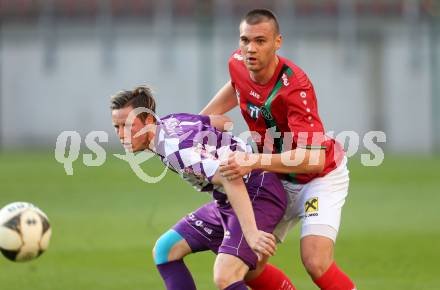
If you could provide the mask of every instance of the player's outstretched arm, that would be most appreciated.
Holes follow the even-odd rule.
[[[204,109],[199,113],[202,115],[221,115],[231,110],[238,105],[237,99],[235,93],[235,91],[230,81],[228,81],[217,93]]]
[[[325,159],[325,150],[321,149],[306,149],[298,148],[293,150],[287,151],[280,154],[253,154],[242,152],[234,152],[229,156],[228,160],[223,162],[220,166],[219,171],[224,177],[231,179],[240,178],[255,169],[260,169],[273,172],[286,174],[290,173],[301,174],[307,174],[320,173],[324,169]]]
[[[213,183],[222,184],[232,208],[237,216],[244,235],[249,245],[261,260],[262,255],[271,256],[275,254],[276,248],[276,242],[275,237],[271,234],[258,230],[251,202],[245,185],[242,179],[229,180],[223,177],[217,172],[212,179]]]

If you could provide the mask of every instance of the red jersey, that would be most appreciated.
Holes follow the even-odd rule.
[[[319,116],[316,97],[312,83],[304,72],[297,66],[288,60],[278,56],[279,63],[271,80],[266,85],[260,85],[252,80],[241,55],[240,50],[236,50],[229,60],[229,70],[232,85],[236,92],[242,114],[250,130],[257,133],[259,137],[254,139],[260,151],[269,150],[273,153],[277,153],[298,148],[315,149],[313,148],[325,149],[326,155],[324,170],[318,174],[289,174],[289,181],[302,184],[307,183],[315,178],[324,176],[337,167],[342,159],[344,154],[342,146],[333,139],[325,136],[324,128]],[[274,135],[273,141],[264,143],[267,129],[275,125],[280,136]],[[268,149],[267,144],[273,144],[272,148]]]

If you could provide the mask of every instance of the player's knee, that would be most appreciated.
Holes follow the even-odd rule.
[[[333,240],[328,237],[322,236],[313,235],[309,235],[301,238],[301,258],[306,270],[313,279],[316,279],[322,276],[327,270],[331,264],[333,260],[333,250],[334,244]]]
[[[322,276],[327,270],[331,262],[326,260],[328,259],[323,259],[322,257],[311,255],[312,256],[307,256],[302,258],[302,261],[304,266],[306,270],[313,279],[316,279]]]
[[[218,289],[224,289],[235,282],[241,280],[237,277],[233,277],[236,275],[229,275],[229,273],[222,273],[216,272],[218,273],[214,273],[214,278],[213,276],[214,282],[214,283]]]
[[[173,230],[170,230],[165,233],[157,240],[152,252],[155,263],[158,265],[183,258],[184,255],[183,250],[181,254],[180,248],[175,246],[181,241],[184,240],[180,234]]]
[[[213,280],[218,289],[224,289],[236,282],[243,280],[245,275],[250,268],[237,258],[228,255],[218,254],[216,262],[214,266],[214,275]]]

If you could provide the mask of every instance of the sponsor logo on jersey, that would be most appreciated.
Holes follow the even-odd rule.
[[[233,57],[238,60],[240,61],[244,60],[243,59],[242,55],[238,54],[239,53],[234,53]]]
[[[283,73],[282,78],[283,84],[284,86],[288,86],[289,84],[288,78],[286,74],[287,73]]]
[[[247,105],[247,111],[249,115],[250,115],[252,119],[256,120],[258,117],[260,110],[261,109],[257,106],[253,104],[248,102]]]
[[[257,93],[255,91],[251,90],[249,94],[257,99],[260,99],[261,96]]]
[[[314,198],[311,198],[305,202],[305,213],[310,213],[317,212],[319,210],[318,205],[318,198],[316,197],[312,197]]]

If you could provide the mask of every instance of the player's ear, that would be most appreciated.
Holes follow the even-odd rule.
[[[276,50],[279,50],[280,49],[282,45],[283,39],[281,34],[278,34],[275,39],[275,46]]]
[[[155,123],[155,119],[153,115],[152,114],[148,114],[145,120],[145,124],[153,124]]]

